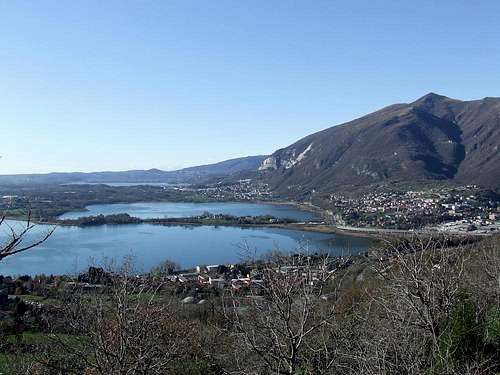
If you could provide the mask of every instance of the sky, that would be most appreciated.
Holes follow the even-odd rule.
[[[269,154],[313,132],[356,118],[390,104],[412,101],[431,91],[454,98],[468,100],[500,95],[500,1],[443,0],[439,1],[368,1],[190,0],[106,0],[0,0],[0,174],[63,171],[96,171],[158,168],[168,170],[250,155]]]

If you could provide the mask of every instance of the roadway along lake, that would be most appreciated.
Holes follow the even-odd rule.
[[[126,256],[133,255],[140,271],[147,271],[164,259],[171,259],[186,267],[204,264],[232,263],[241,260],[242,247],[246,246],[258,255],[270,250],[278,249],[292,251],[302,248],[308,251],[327,251],[333,255],[357,254],[365,251],[372,245],[372,240],[341,235],[306,232],[294,230],[257,227],[248,228],[200,226],[158,226],[147,224],[132,224],[128,225],[110,225],[91,227],[58,227],[50,239],[37,248],[5,259],[0,265],[0,274],[7,275],[34,274],[41,273],[50,274],[75,273],[80,272],[91,264],[102,264],[105,259],[112,259],[120,261]],[[211,206],[212,210],[239,215],[243,212],[247,214],[259,215],[270,210],[286,211],[286,218],[293,212],[290,206],[250,205],[266,207],[249,207],[245,204],[228,204],[224,203]],[[91,214],[119,212],[128,212],[136,216],[139,210],[142,217],[156,217],[159,210],[149,214],[143,204],[131,205],[102,205],[90,207]],[[170,205],[161,204],[165,212],[167,206],[169,211],[184,212],[186,217],[195,214],[192,204],[181,203],[174,207]],[[40,237],[49,227],[40,225],[35,227],[31,234],[32,238]],[[312,214],[294,209],[296,216]],[[200,213],[207,210],[206,204],[200,204]],[[111,207],[123,206],[117,211],[109,211]],[[2,240],[7,228],[0,228]],[[20,229],[21,223],[9,222]],[[226,211],[227,206],[237,211]],[[158,209],[157,204],[149,203],[145,205],[153,205]],[[189,207],[189,215],[185,209]],[[125,211],[120,209],[129,208]],[[255,210],[250,212],[246,209]]]

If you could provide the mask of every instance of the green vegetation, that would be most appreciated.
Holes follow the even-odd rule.
[[[295,220],[283,218],[278,218],[269,215],[259,216],[248,216],[240,217],[224,214],[215,214],[205,213],[199,216],[175,218],[157,218],[143,219],[131,216],[127,214],[100,215],[94,216],[87,216],[75,219],[59,219],[54,222],[64,225],[89,226],[94,226],[110,224],[114,225],[147,223],[161,225],[209,225],[213,226],[222,225],[257,225],[284,224],[295,223]]]
[[[35,332],[24,332],[19,335],[9,335],[5,337],[5,342],[10,344],[33,345],[42,345],[49,344],[57,340],[57,341],[61,340],[65,343],[69,345],[73,345],[80,342],[85,341],[85,337],[81,336],[65,334],[58,334]]]

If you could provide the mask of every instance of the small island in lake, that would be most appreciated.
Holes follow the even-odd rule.
[[[288,224],[297,223],[296,220],[285,218],[278,218],[271,215],[247,216],[235,216],[227,214],[213,214],[206,212],[201,215],[186,217],[164,218],[138,218],[125,213],[106,215],[101,214],[93,216],[86,216],[74,219],[59,219],[54,222],[60,225],[71,225],[84,227],[87,226],[110,225],[135,224],[144,223],[162,225],[236,225],[234,226]]]

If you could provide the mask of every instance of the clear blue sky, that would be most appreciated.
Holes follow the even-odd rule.
[[[475,99],[487,96],[500,96],[500,1],[400,1],[282,1],[272,0],[189,1],[89,0],[81,1],[5,0],[0,2],[0,173],[113,170],[158,168],[167,169],[213,162],[239,156],[270,153],[312,132],[355,118],[392,103],[412,101],[430,91],[461,99]]]

